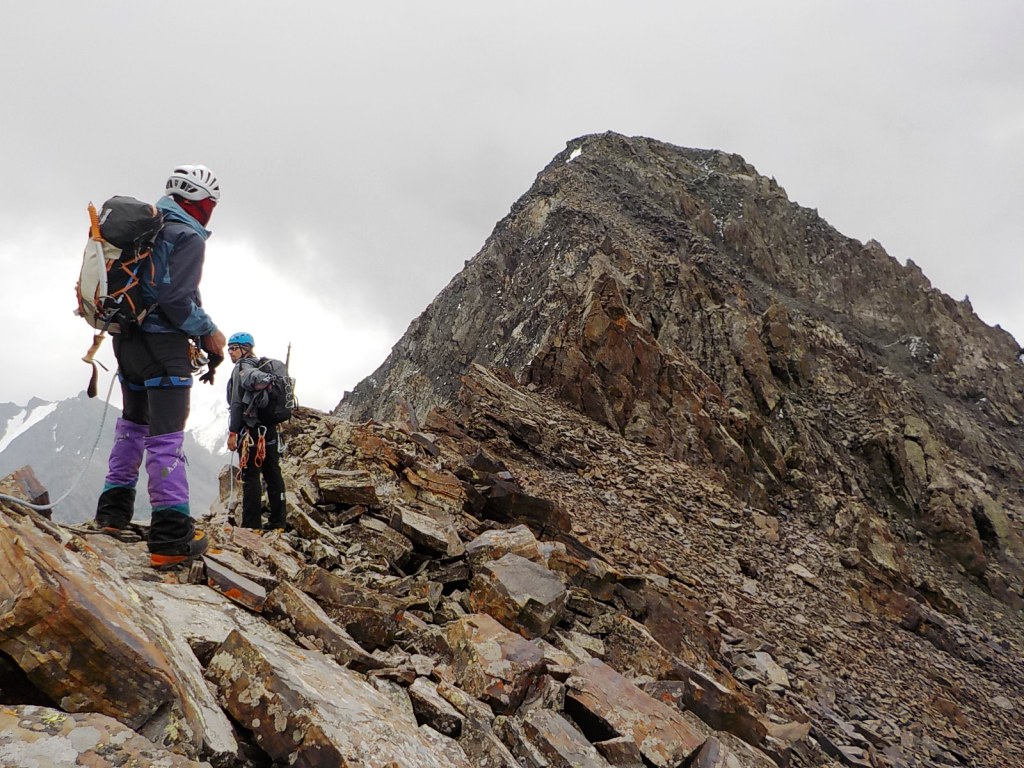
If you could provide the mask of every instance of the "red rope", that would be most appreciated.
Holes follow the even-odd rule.
[[[258,430],[258,438],[256,443],[255,466],[260,468],[266,456],[266,426],[260,426]]]

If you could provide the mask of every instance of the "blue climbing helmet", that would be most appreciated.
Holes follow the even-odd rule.
[[[254,338],[250,333],[244,332],[236,332],[228,339],[228,345],[243,345],[253,347],[254,345]]]

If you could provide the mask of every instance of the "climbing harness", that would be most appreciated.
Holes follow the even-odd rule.
[[[105,404],[101,417],[99,429],[91,450],[78,476],[66,492],[57,500],[45,505],[32,504],[26,500],[0,493],[0,499],[7,500],[37,511],[43,511],[51,509],[68,497],[82,479],[96,451],[102,436],[112,394],[114,382],[118,379],[116,375],[112,377]]]

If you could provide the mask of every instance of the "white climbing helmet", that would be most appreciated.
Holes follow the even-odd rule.
[[[198,201],[209,197],[219,202],[220,196],[219,181],[210,169],[203,165],[180,165],[175,168],[167,180],[165,187],[167,194],[175,194],[192,201]]]

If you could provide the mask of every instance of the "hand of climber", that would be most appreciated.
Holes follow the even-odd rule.
[[[218,329],[212,334],[202,336],[201,340],[203,349],[212,355],[220,356],[223,359],[225,351],[226,339],[225,335]]]
[[[208,356],[207,371],[200,377],[200,381],[211,385],[214,383],[215,371],[218,366],[223,362],[224,358],[209,351]]]

